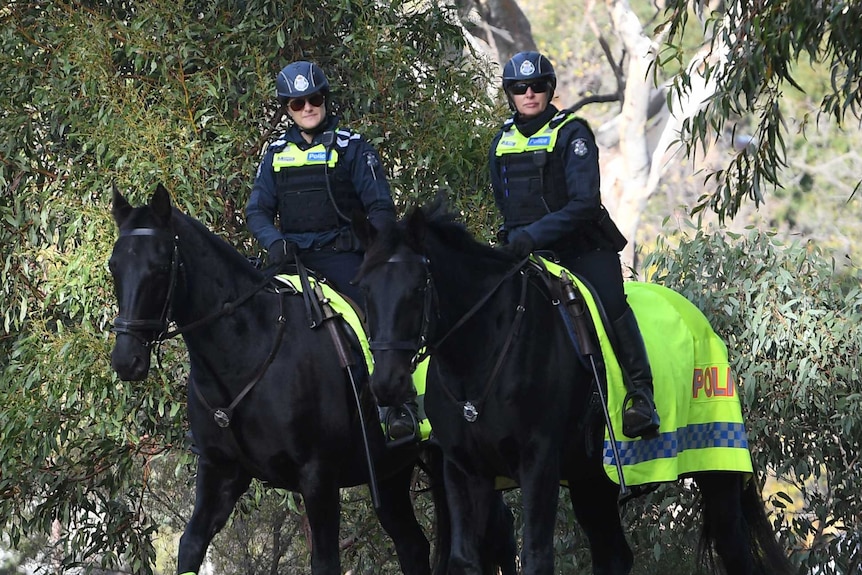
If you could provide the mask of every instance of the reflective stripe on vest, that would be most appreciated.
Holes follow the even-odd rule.
[[[322,144],[318,144],[306,150],[300,150],[296,144],[289,142],[284,149],[274,154],[272,163],[274,172],[280,172],[282,168],[287,168],[328,164],[329,168],[334,168],[338,159],[338,154],[337,150],[330,150],[328,163],[326,149]]]
[[[550,153],[555,147],[560,129],[565,125],[577,117],[572,114],[564,115],[560,114],[551,119],[544,127],[530,137],[525,136],[518,131],[513,124],[502,134],[495,150],[495,155],[499,157],[509,154],[514,154],[544,150]]]

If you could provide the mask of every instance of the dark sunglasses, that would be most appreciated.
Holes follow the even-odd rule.
[[[549,82],[545,80],[537,80],[530,82],[520,82],[509,85],[508,91],[515,95],[522,95],[526,93],[529,88],[536,94],[548,92],[549,86]]]
[[[314,107],[320,107],[324,102],[325,98],[321,93],[317,93],[305,98],[301,98],[291,99],[288,104],[291,110],[297,112],[303,110],[307,102]]]

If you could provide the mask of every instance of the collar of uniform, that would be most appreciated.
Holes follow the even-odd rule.
[[[536,117],[528,120],[519,120],[517,114],[513,117],[515,125],[520,133],[525,137],[529,137],[537,132],[548,123],[552,118],[558,114],[558,109],[550,103],[545,110]]]

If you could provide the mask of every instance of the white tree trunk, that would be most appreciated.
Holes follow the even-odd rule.
[[[654,143],[650,142],[647,110],[651,95],[656,89],[653,73],[659,46],[663,40],[661,36],[649,39],[627,0],[605,0],[615,30],[628,53],[625,96],[621,114],[614,121],[618,131],[620,156],[609,160],[603,169],[603,196],[609,199],[609,207],[617,224],[630,243],[622,254],[624,264],[634,267],[637,231],[649,197],[657,190],[662,175],[673,158],[685,150],[680,140],[683,123],[699,112],[716,89],[716,76],[728,59],[728,47],[721,43],[704,46],[694,57],[687,69],[691,86],[686,92],[673,94],[671,108],[663,115],[667,120]],[[703,73],[712,68],[707,77]]]

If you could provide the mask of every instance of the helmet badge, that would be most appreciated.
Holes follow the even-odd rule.
[[[304,91],[309,87],[309,83],[305,76],[301,75],[297,75],[294,80],[294,88],[298,91]]]
[[[532,75],[535,71],[535,66],[530,60],[526,60],[521,63],[519,70],[520,74],[524,76],[528,76]]]

